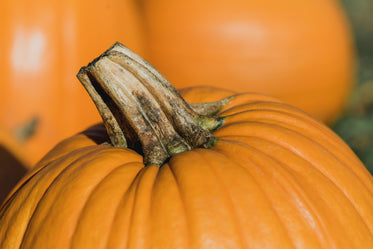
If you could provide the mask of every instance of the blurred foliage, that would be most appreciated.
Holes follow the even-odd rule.
[[[354,33],[356,46],[358,55],[358,69],[357,78],[358,84],[352,96],[348,107],[343,117],[334,125],[333,130],[344,139],[360,158],[371,173],[373,173],[373,0],[341,0],[348,16]]]

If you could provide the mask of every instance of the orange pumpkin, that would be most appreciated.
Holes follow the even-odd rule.
[[[2,202],[11,190],[21,178],[25,175],[27,171],[30,167],[27,157],[20,144],[17,143],[17,142],[4,127],[0,127],[0,204]]]
[[[184,1],[162,0],[143,0],[145,26],[147,34],[146,45],[148,49],[147,59],[162,72],[177,88],[201,85],[206,85],[224,88],[239,92],[250,91],[266,93],[279,98],[306,111],[317,118],[330,124],[341,114],[353,86],[354,70],[354,50],[351,32],[345,16],[337,0],[298,1],[258,0],[192,0]]]
[[[115,40],[127,42],[136,51],[142,54],[143,44],[140,20],[134,3],[129,0],[89,1],[85,0],[79,1],[70,0],[62,1],[51,0],[21,1],[4,0],[0,4],[0,31],[1,35],[0,44],[0,80],[1,84],[0,99],[0,111],[1,123],[14,132],[36,118],[38,122],[35,133],[22,145],[34,163],[61,139],[74,134],[99,121],[99,116],[89,98],[74,76],[79,69],[81,65],[98,53],[103,52],[98,48],[108,46]]]
[[[0,209],[0,245],[1,249],[34,248],[40,249],[47,248],[63,249],[72,248],[173,248],[177,249],[202,248],[309,248],[340,248],[353,249],[370,248],[373,243],[373,178],[345,143],[328,128],[300,110],[267,96],[250,93],[236,95],[211,88],[193,88],[182,91],[187,99],[197,103],[187,104],[166,79],[146,62],[118,43],[97,60],[81,70],[78,76],[90,94],[102,116],[107,132],[101,124],[59,143],[16,188]],[[228,97],[218,102],[199,105],[199,101],[213,101],[221,97]],[[126,143],[135,149],[112,146]]]

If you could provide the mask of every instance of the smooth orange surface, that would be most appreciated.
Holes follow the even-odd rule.
[[[132,1],[120,0],[98,1],[52,0],[18,1],[9,0],[0,2],[0,87],[0,112],[1,122],[8,128],[13,131],[25,125],[35,117],[39,120],[36,134],[23,144],[24,148],[30,156],[30,162],[35,163],[53,146],[63,138],[70,136],[101,120],[98,113],[88,95],[75,77],[82,65],[86,65],[93,56],[102,52],[99,48],[106,48],[116,41],[120,41],[141,55],[143,51],[143,40],[138,13]]]
[[[178,88],[191,86],[208,85],[240,92],[263,92],[279,98],[306,111],[325,122],[332,123],[342,112],[353,86],[354,76],[354,50],[351,32],[345,16],[337,0],[319,0],[309,1],[287,0],[282,1],[272,0],[194,0],[183,1],[163,0],[144,0],[144,8],[147,37],[148,55],[147,59],[157,68]]]
[[[229,116],[222,127],[213,134],[220,139],[216,146],[210,149],[195,149],[175,155],[163,166],[144,166],[140,155],[129,149],[112,147],[100,144],[108,138],[102,125],[66,140],[53,149],[18,186],[0,210],[0,248],[5,249],[27,248],[32,249],[54,248],[58,249],[77,248],[104,249],[124,248],[139,249],[155,248],[182,249],[239,248],[262,249],[285,248],[324,248],[353,249],[370,248],[373,243],[373,178],[347,145],[327,127],[297,109],[270,97],[256,94],[242,94],[237,96],[220,112],[220,116]],[[189,102],[212,101],[226,94],[220,90],[216,93],[210,88],[211,95],[205,88],[182,91]]]

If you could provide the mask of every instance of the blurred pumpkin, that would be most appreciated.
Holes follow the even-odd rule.
[[[256,248],[260,249],[287,248],[340,248],[353,249],[370,248],[373,243],[373,178],[345,143],[329,129],[298,109],[267,96],[249,93],[236,95],[211,88],[191,88],[182,91],[186,98],[195,104],[186,103],[163,76],[139,57],[118,43],[92,64],[80,71],[79,76],[103,117],[104,123],[63,141],[48,153],[31,173],[19,183],[0,210],[0,245],[2,249],[85,248],[95,249],[102,248],[167,248],[171,249],[208,248]],[[199,101],[213,101],[226,96],[221,102],[203,104]],[[128,142],[134,148],[113,147]]]
[[[11,190],[16,184],[26,173],[30,168],[30,163],[27,158],[25,152],[20,145],[9,132],[4,127],[0,127],[0,203],[2,202]]]
[[[0,97],[0,110],[1,122],[14,133],[34,120],[38,119],[38,124],[33,135],[24,141],[22,146],[34,163],[61,139],[74,134],[100,120],[99,116],[84,89],[76,83],[75,74],[83,63],[96,54],[100,52],[100,47],[107,47],[114,41],[124,41],[136,51],[141,54],[143,45],[143,38],[140,29],[140,19],[135,5],[129,0],[90,1],[84,0],[80,1],[70,0],[61,1],[53,0],[20,1],[6,0],[0,2],[0,55],[0,82],[1,86]]]
[[[279,98],[306,111],[317,118],[330,124],[341,114],[351,91],[354,80],[354,51],[353,38],[343,10],[337,0],[321,0],[309,1],[287,0],[283,1],[269,0],[193,0],[183,1],[161,0],[142,0],[147,35],[146,42],[148,49],[147,60],[159,69],[177,88],[190,86],[205,85],[226,88],[237,92],[248,91],[263,92]]]

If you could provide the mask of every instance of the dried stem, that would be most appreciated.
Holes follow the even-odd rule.
[[[216,138],[209,132],[218,128],[222,123],[224,119],[205,114],[217,113],[228,100],[223,100],[219,102],[204,104],[195,104],[191,105],[185,101],[167,79],[157,70],[142,58],[120,43],[116,43],[99,57],[93,61],[86,67],[81,68],[77,76],[92,98],[103,120],[113,146],[131,147],[135,147],[140,142],[144,159],[144,163],[148,165],[152,164],[161,165],[172,155],[198,147],[209,147],[216,143]]]

